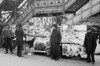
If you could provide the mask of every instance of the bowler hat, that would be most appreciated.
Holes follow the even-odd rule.
[[[53,24],[53,27],[57,28],[57,24]]]

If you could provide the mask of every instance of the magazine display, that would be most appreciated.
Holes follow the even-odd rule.
[[[86,54],[84,50],[83,44],[84,44],[84,37],[85,37],[86,30],[87,28],[86,28],[86,25],[74,25],[74,26],[73,25],[71,29],[66,28],[65,30],[63,30],[63,32],[62,32],[62,55],[68,56],[67,57],[78,57],[79,55],[82,58],[82,57],[86,57]],[[67,25],[66,25],[67,26]],[[65,27],[64,28],[65,28]]]
[[[51,27],[53,23],[53,18],[51,17],[33,17],[35,18],[31,18],[28,23],[26,23],[23,27],[25,33],[31,35],[26,37],[28,38],[26,39],[27,41],[32,39],[33,37],[37,37],[36,38],[33,44],[33,52],[42,52],[47,54],[48,56],[50,53],[50,44],[49,42],[52,28]],[[64,24],[62,24],[61,28],[60,26],[62,37],[61,43],[62,47],[62,55],[66,55],[68,57],[72,57],[76,56],[77,58],[77,56],[84,57],[86,56],[83,45],[84,41],[84,39],[87,27],[86,29],[86,25],[73,25],[69,30],[69,26]],[[15,27],[13,24],[12,28],[13,32],[15,31]]]
[[[34,44],[33,47],[33,52],[41,52],[49,54],[47,50],[50,46],[48,42],[49,42],[50,37],[51,33],[51,28],[53,20],[53,18],[51,17],[33,17],[35,18],[31,18],[28,23],[23,26],[24,29],[26,34],[27,34],[31,35],[27,37],[27,41],[28,40],[32,39],[29,37],[36,37],[36,38],[33,44]]]

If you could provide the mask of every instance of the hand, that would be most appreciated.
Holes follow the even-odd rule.
[[[84,47],[84,51],[86,51],[86,47]]]
[[[60,45],[61,46],[62,46],[61,42]]]

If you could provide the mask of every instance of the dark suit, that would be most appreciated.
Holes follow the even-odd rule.
[[[92,62],[90,61],[95,62],[94,55],[95,50],[97,45],[96,42],[96,37],[94,33],[90,32],[88,32],[85,36],[84,47],[86,48],[87,58],[88,62]]]
[[[12,31],[8,28],[4,29],[6,30],[3,30],[2,34],[5,40],[5,45],[6,53],[8,53],[8,49],[10,49],[11,53],[13,53],[12,50],[12,38],[11,40],[12,35]]]
[[[22,54],[23,44],[23,37],[27,37],[26,36],[24,33],[22,28],[17,28],[15,31],[16,39],[16,43],[18,47],[17,54],[19,56],[23,55]]]
[[[59,30],[55,29],[52,31],[51,37],[50,35],[50,53],[51,57],[57,58],[58,57],[61,55],[61,49],[60,45],[61,39],[61,34]]]

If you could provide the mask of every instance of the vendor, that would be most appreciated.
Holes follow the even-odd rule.
[[[97,45],[96,40],[96,36],[95,35],[89,27],[87,30],[87,32],[85,36],[84,46],[86,50],[87,56],[87,61],[88,63],[92,62],[93,65],[95,62],[95,60],[94,53]]]
[[[5,41],[5,47],[6,51],[5,53],[6,55],[8,53],[8,49],[10,49],[11,54],[13,54],[12,49],[12,44],[11,40],[12,36],[12,31],[10,30],[10,26],[9,25],[5,25],[3,32],[2,30],[2,35]]]
[[[52,59],[59,60],[59,57],[61,54],[60,50],[61,52],[60,46],[61,38],[61,34],[59,30],[58,29],[57,24],[54,24],[53,26],[53,30],[51,35],[50,38],[50,54]]]
[[[26,37],[26,36],[22,28],[22,25],[20,23],[17,25],[17,29],[15,30],[16,40],[17,48],[18,46],[17,52],[17,56],[22,57],[22,54],[23,44],[24,40],[23,42],[23,37],[27,38]]]

